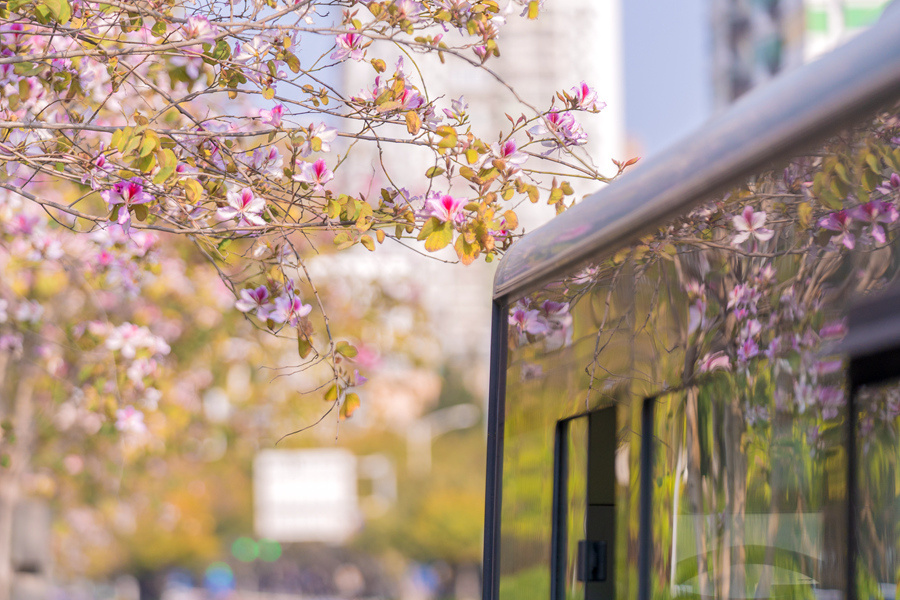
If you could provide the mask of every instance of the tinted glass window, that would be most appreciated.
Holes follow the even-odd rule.
[[[900,276],[898,221],[900,190],[900,119],[889,110],[856,129],[838,135],[814,151],[757,174],[628,247],[603,256],[510,305],[500,550],[502,600],[549,597],[550,581],[554,434],[559,420],[607,406],[617,406],[614,572],[616,597],[634,597],[638,578],[640,406],[645,398],[658,397],[653,428],[654,477],[648,478],[653,500],[649,518],[652,546],[647,572],[652,597],[839,597],[844,586],[841,550],[847,543],[840,516],[846,498],[844,440],[846,417],[845,367],[834,351],[844,335],[847,310],[854,299],[892,286]],[[896,441],[891,437],[900,406],[884,401],[861,461],[870,460],[861,479],[876,534],[863,539],[860,578],[871,583],[867,597],[892,597],[885,591],[896,583],[896,546],[884,523],[894,514]]]

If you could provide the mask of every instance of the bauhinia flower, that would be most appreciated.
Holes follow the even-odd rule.
[[[264,123],[270,124],[274,127],[280,127],[282,123],[282,119],[284,108],[283,104],[279,104],[270,110],[266,109],[260,110],[259,114],[260,120]]]
[[[723,351],[718,351],[720,352],[709,353],[704,356],[699,365],[699,371],[702,373],[711,372],[717,370],[717,369],[730,370],[731,366],[730,359]]]
[[[753,207],[748,205],[744,207],[743,211],[732,219],[734,227],[737,231],[732,241],[733,245],[741,244],[749,239],[753,239],[761,241],[767,241],[773,237],[774,231],[764,227],[766,219],[766,213],[763,211],[754,212]]]
[[[101,196],[107,203],[111,209],[119,205],[117,223],[127,230],[130,225],[131,210],[133,206],[147,203],[153,200],[153,196],[145,192],[143,186],[143,180],[138,177],[134,177],[127,181],[121,181],[114,184],[113,188],[105,191],[101,192]]]
[[[314,151],[320,151],[326,153],[330,151],[330,143],[336,139],[338,131],[336,128],[330,127],[324,123],[314,124],[311,123],[307,129],[307,135],[306,139],[298,149],[299,155],[305,157]]]
[[[186,23],[182,27],[181,31],[182,35],[185,40],[195,40],[202,43],[213,43],[217,34],[217,29],[205,16],[195,15],[188,18]]]
[[[538,310],[533,309],[529,310],[524,308],[516,308],[509,314],[509,324],[515,327],[520,334],[542,335],[550,332],[550,327]]]
[[[528,130],[530,134],[538,136],[548,136],[548,139],[542,140],[542,145],[554,149],[560,146],[564,147],[582,145],[587,144],[587,134],[583,131],[582,127],[569,112],[552,111],[546,114],[539,123]]]
[[[335,37],[336,50],[329,56],[333,60],[342,61],[349,57],[354,60],[359,61],[363,59],[366,51],[362,48],[363,38],[359,33],[349,32]]]
[[[898,219],[898,211],[892,203],[887,201],[883,201],[873,200],[855,208],[850,211],[850,215],[854,218],[871,224],[871,234],[876,241],[880,244],[886,243],[886,238],[884,230],[880,224],[883,223],[892,223]]]
[[[598,112],[606,107],[606,103],[598,100],[597,92],[583,81],[577,86],[571,88],[571,90],[576,107],[593,112]]]
[[[125,408],[116,410],[116,429],[121,432],[132,434],[141,434],[147,431],[144,421],[144,414],[132,406],[126,406]]]
[[[457,100],[451,100],[451,109],[443,109],[444,114],[451,119],[462,119],[468,109],[468,105],[465,100],[464,96],[460,96]]]
[[[242,312],[247,313],[255,310],[257,317],[264,320],[268,318],[273,307],[269,303],[269,292],[267,287],[263,285],[253,289],[244,289],[240,291],[240,297],[235,303],[235,308]]]
[[[254,64],[264,60],[272,46],[264,37],[257,35],[250,42],[246,42],[237,46],[234,59],[237,62],[244,64],[249,63]]]
[[[462,216],[460,212],[465,202],[465,198],[456,198],[448,194],[432,194],[426,201],[423,213],[426,216],[432,216],[443,222],[452,221],[456,221]]]
[[[328,169],[324,159],[319,159],[312,163],[298,161],[301,171],[293,176],[294,180],[312,185],[316,191],[320,191],[324,190],[324,185],[333,179],[334,175],[332,171]]]
[[[308,304],[303,304],[301,299],[295,293],[288,293],[282,295],[275,299],[274,307],[267,317],[277,323],[286,323],[291,326],[297,326],[300,319],[308,315],[312,311],[312,306]]]
[[[252,189],[248,188],[244,188],[240,190],[232,190],[227,193],[227,206],[219,208],[217,212],[217,216],[224,221],[237,219],[240,226],[261,226],[266,224],[260,213],[265,209],[265,200],[255,196]]]
[[[890,195],[896,193],[900,188],[900,176],[896,173],[892,173],[889,179],[886,180],[875,189],[885,195]]]
[[[841,233],[833,241],[839,241],[847,248],[852,250],[855,245],[855,236],[850,230],[853,219],[848,210],[839,210],[823,218],[819,222],[819,227]]]
[[[511,139],[501,143],[496,143],[491,146],[492,153],[500,160],[504,163],[506,169],[512,174],[520,171],[521,165],[527,161],[528,155],[522,152],[518,151],[516,142]]]

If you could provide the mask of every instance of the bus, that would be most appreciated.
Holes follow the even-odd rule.
[[[705,599],[710,598],[897,599],[900,579],[900,23],[896,4],[875,26],[832,53],[749,94],[681,143],[649,160],[516,243],[500,263],[494,282],[484,555],[484,600]]]

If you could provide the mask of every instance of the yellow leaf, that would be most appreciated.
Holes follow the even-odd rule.
[[[367,235],[362,235],[360,241],[365,248],[370,251],[375,251],[375,244],[373,238]]]
[[[405,116],[407,128],[408,132],[412,135],[416,135],[419,131],[421,127],[422,122],[419,116],[416,112],[412,111],[408,111]]]
[[[341,407],[341,417],[345,419],[350,418],[360,405],[360,399],[357,393],[348,393],[345,397],[344,401]]]
[[[324,395],[324,400],[327,402],[333,402],[337,400],[339,392],[337,384],[332,384],[326,391]]]
[[[528,5],[528,9],[527,18],[533,20],[537,18],[539,11],[539,4],[538,0],[531,0]]]

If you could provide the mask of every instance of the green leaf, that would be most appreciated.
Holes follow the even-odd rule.
[[[435,231],[435,228],[441,224],[441,221],[434,217],[430,217],[423,225],[421,230],[417,238],[420,241],[425,239]],[[400,236],[399,232],[397,237],[401,237]]]
[[[326,216],[331,219],[338,219],[340,215],[341,211],[341,205],[337,201],[333,199],[329,199],[326,206]]]
[[[134,216],[140,221],[145,221],[149,215],[149,211],[148,207],[144,204],[137,204],[132,206],[131,211]]]
[[[160,141],[157,135],[151,131],[147,131],[141,142],[139,156],[143,158],[156,150],[159,146]]]
[[[71,19],[72,9],[67,0],[44,0],[44,4],[49,8],[55,21],[61,24],[65,24]]]
[[[442,222],[439,226],[435,227],[433,232],[428,235],[425,242],[425,248],[430,252],[434,252],[447,246],[452,241],[453,235],[453,228],[451,223],[447,222]]]
[[[159,171],[153,179],[153,183],[158,184],[162,184],[174,174],[177,164],[177,159],[173,151],[169,149],[164,149],[158,153],[157,160],[159,167]]]
[[[311,352],[313,348],[311,344],[308,339],[302,337],[298,337],[298,353],[300,357],[305,359]]]
[[[337,384],[332,384],[326,391],[324,395],[324,400],[327,402],[333,402],[338,399],[339,391]]]
[[[348,358],[353,358],[357,356],[358,350],[353,346],[349,343],[345,341],[341,341],[336,344],[335,349],[336,352]]]
[[[167,23],[163,20],[157,20],[153,27],[151,29],[151,33],[156,37],[164,37],[167,31]]]
[[[875,155],[870,152],[865,155],[865,160],[867,164],[873,172],[880,174],[881,166],[879,161]]]
[[[842,181],[848,184],[851,183],[846,169],[843,164],[837,163],[834,168],[835,172]]]
[[[443,168],[435,166],[430,168],[426,172],[426,178],[433,178],[442,174],[446,171]]]

